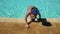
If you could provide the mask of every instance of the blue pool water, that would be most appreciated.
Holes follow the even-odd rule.
[[[39,10],[41,14],[42,18],[60,18],[60,0],[0,0],[0,17],[15,18],[24,18],[28,7],[31,6],[36,6]]]

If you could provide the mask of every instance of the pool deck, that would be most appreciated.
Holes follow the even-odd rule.
[[[24,23],[25,22],[24,18],[0,18],[0,22],[19,22],[19,23],[23,22]],[[60,22],[60,18],[47,18],[46,17],[47,21],[55,23],[59,23]],[[28,21],[30,21],[29,18]]]
[[[28,30],[25,26],[25,23],[24,18],[0,18],[0,34],[60,34],[60,18],[47,18],[47,21],[51,23],[51,26],[45,26],[41,23],[43,22],[36,23],[36,21],[34,24],[34,22],[29,25],[31,26]],[[28,18],[28,20],[29,20],[29,19]]]

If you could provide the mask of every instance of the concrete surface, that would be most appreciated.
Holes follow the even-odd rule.
[[[60,34],[60,19],[55,20],[54,18],[55,22],[50,20],[54,20],[52,19],[49,20],[52,22],[50,22],[52,26],[45,26],[41,23],[43,22],[36,23],[38,22],[33,22],[29,25],[31,26],[28,30],[25,26],[25,23],[23,19],[22,22],[16,22],[18,21],[12,22],[8,22],[8,19],[6,23],[3,19],[0,23],[0,34]],[[0,18],[0,20],[1,20],[1,19]],[[13,21],[13,20],[12,19],[12,21]]]

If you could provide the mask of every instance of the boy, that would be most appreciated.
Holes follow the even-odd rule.
[[[28,16],[30,16],[30,20],[32,21],[36,21],[35,20],[37,17],[38,14],[40,19],[41,17],[41,16],[38,9],[36,7],[32,6],[31,5],[28,9],[28,10],[25,17],[26,27],[29,28],[30,27],[27,21]]]

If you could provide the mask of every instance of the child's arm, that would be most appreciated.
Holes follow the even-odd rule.
[[[25,17],[25,21],[27,25],[28,24],[27,19],[30,14],[31,13],[27,13]]]
[[[41,14],[39,14],[39,18],[41,18]]]
[[[29,15],[29,12],[25,17],[26,27],[29,28],[30,27],[27,21],[27,19]]]
[[[27,23],[28,13],[25,17],[25,19],[26,25]]]

